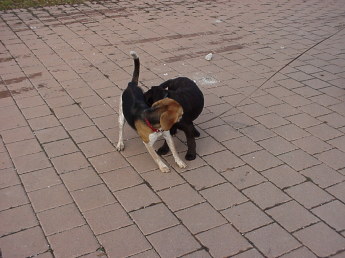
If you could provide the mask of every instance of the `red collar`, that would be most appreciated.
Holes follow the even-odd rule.
[[[150,122],[149,123],[148,119],[145,118],[145,122],[148,127],[154,132],[161,132],[162,130],[154,128]]]

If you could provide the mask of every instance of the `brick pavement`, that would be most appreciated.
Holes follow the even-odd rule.
[[[345,40],[344,19],[345,5],[342,0],[281,1],[206,1],[124,1],[122,0],[0,12],[0,135],[0,247],[4,257],[226,257],[345,257]],[[137,51],[141,59],[141,85],[146,88],[179,75],[187,76],[197,81],[205,94],[206,106],[197,123],[202,135],[197,141],[198,157],[183,170],[177,168],[170,155],[163,157],[173,169],[168,175],[160,173],[134,132],[126,129],[126,150],[122,153],[116,152],[118,99],[132,72],[132,61],[128,53],[131,49]],[[174,139],[181,156],[186,150],[184,135],[180,133]],[[211,61],[205,61],[204,56],[211,52],[215,54]]]

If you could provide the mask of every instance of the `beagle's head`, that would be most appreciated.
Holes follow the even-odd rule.
[[[146,103],[150,106],[151,106],[156,102],[167,97],[168,93],[169,92],[162,87],[160,86],[154,86],[149,89],[149,90],[144,93]]]
[[[183,109],[181,105],[179,103],[172,99],[168,98],[165,98],[158,101],[154,102],[152,106],[156,111],[160,113],[160,123],[161,127],[164,131],[168,131],[175,123],[179,122],[182,117],[183,113]]]

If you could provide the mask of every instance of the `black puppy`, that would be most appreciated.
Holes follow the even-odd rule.
[[[176,134],[177,129],[184,131],[187,141],[188,150],[185,156],[186,160],[194,160],[196,157],[196,148],[195,137],[199,137],[201,135],[194,126],[193,122],[202,112],[204,105],[204,98],[203,94],[194,81],[185,77],[180,77],[166,81],[158,86],[154,86],[144,94],[147,103],[150,107],[156,101],[166,98],[170,98],[178,102],[182,107],[184,112],[181,120],[169,130],[172,135]],[[160,156],[169,153],[169,147],[165,141],[162,147],[159,148],[157,152]]]

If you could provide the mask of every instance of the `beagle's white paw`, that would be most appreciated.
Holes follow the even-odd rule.
[[[117,151],[123,151],[125,146],[124,147],[124,143],[122,142],[118,142],[117,146],[116,147]]]
[[[168,168],[166,165],[160,167],[161,172],[165,173],[170,172],[169,166]]]
[[[176,160],[177,165],[181,168],[185,168],[188,166],[181,160]]]

